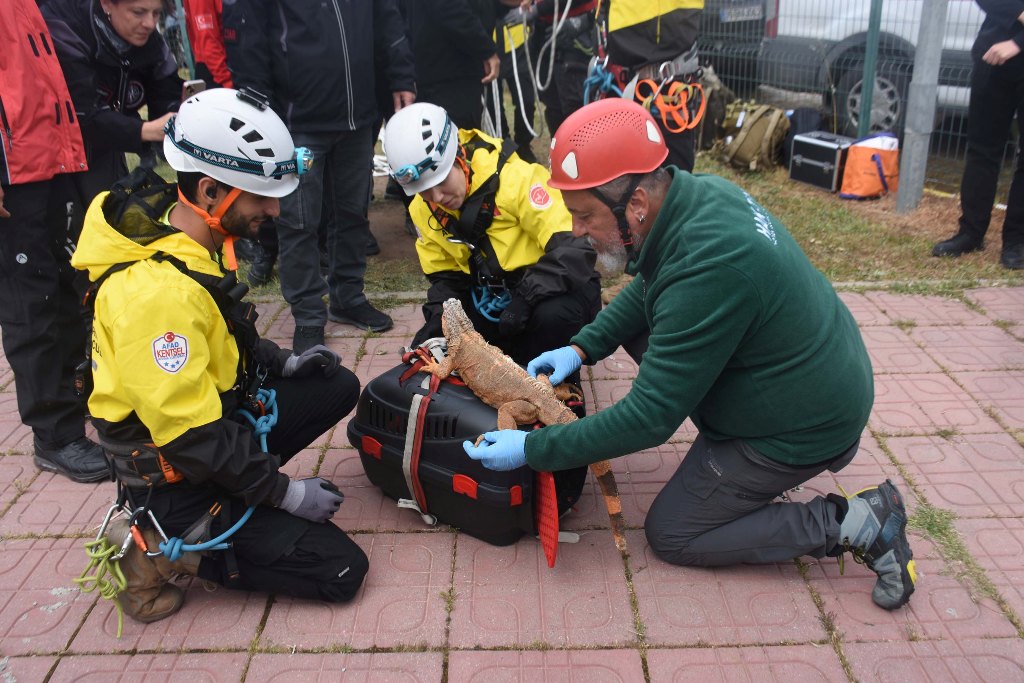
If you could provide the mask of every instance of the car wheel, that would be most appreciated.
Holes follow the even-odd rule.
[[[907,97],[907,76],[888,69],[879,68],[876,72],[872,102],[870,133],[885,131],[901,134],[906,115]],[[841,128],[846,135],[858,136],[861,106],[864,90],[863,64],[858,64],[845,71],[838,84],[836,94],[836,112]]]

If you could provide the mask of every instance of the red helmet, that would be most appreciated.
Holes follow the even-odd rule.
[[[565,119],[552,138],[550,155],[551,175],[549,186],[561,190],[578,190],[596,187],[627,174],[647,173],[656,169],[667,158],[668,150],[660,130],[650,113],[634,101],[612,96],[584,106]]]

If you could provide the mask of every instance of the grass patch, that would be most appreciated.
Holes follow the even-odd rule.
[[[417,259],[413,257],[408,259],[385,260],[375,259],[369,259],[365,276],[365,291],[369,293],[396,292],[426,292],[429,283],[423,274]]]

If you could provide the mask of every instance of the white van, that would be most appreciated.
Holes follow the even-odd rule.
[[[821,93],[826,107],[832,111],[841,132],[855,134],[858,127],[863,81],[863,69],[871,0],[765,0],[765,34],[758,62],[758,77],[761,84],[787,90]],[[906,96],[912,74],[916,43],[918,39],[923,0],[883,0],[878,58],[872,104],[871,129],[901,132],[906,114]],[[985,15],[974,0],[949,0],[937,98],[938,114],[965,112],[968,104],[971,67],[970,50]]]

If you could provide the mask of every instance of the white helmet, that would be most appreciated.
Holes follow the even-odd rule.
[[[309,170],[313,155],[305,148],[295,148],[292,138],[284,123],[269,107],[266,99],[253,91],[218,88],[201,92],[187,99],[166,126],[163,150],[169,165],[177,171],[201,173],[232,187],[265,197],[283,197],[295,190],[299,182],[298,176]]]
[[[444,109],[436,105],[427,103],[414,103],[396,112],[385,127],[383,146],[393,176],[409,197],[442,183],[448,175],[454,163],[459,143],[457,129]]]

